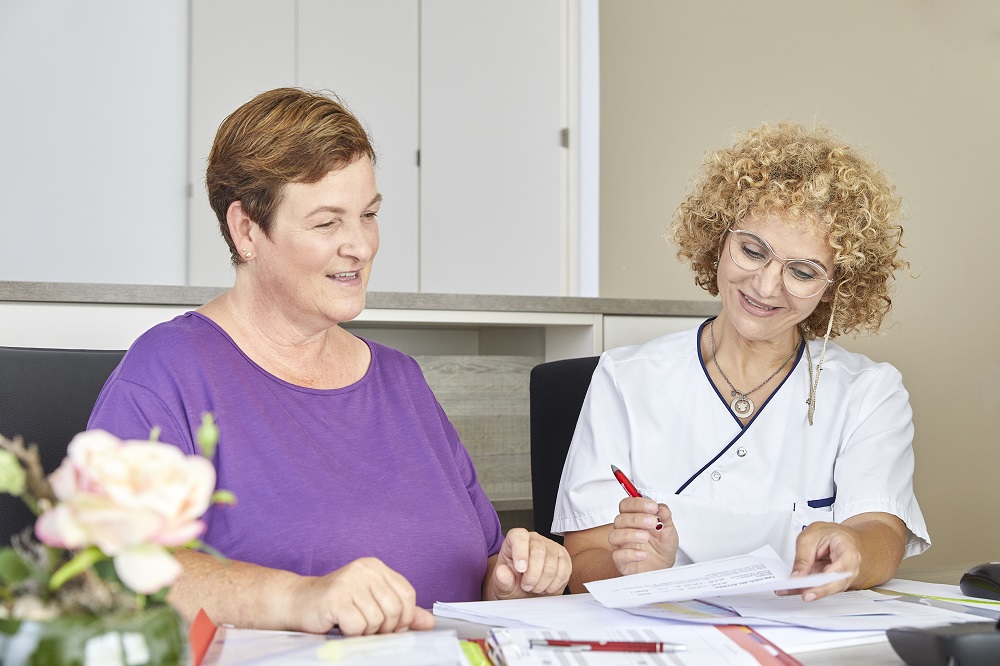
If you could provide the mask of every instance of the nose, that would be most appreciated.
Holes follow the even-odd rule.
[[[362,262],[367,262],[372,259],[378,247],[378,229],[376,223],[363,221],[356,221],[345,226],[338,252],[341,256],[350,257]]]
[[[757,271],[757,287],[760,295],[764,297],[773,296],[779,293],[784,286],[784,265],[773,257],[770,262],[764,267]]]

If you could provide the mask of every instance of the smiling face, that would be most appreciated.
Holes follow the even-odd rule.
[[[364,156],[344,168],[332,171],[316,183],[288,183],[283,189],[269,235],[265,238],[258,228],[254,266],[256,289],[294,326],[323,328],[355,318],[364,309],[366,288],[379,243],[377,216],[381,201],[370,159]]]
[[[776,259],[763,268],[752,271],[745,270],[734,263],[728,247],[730,239],[727,234],[720,251],[718,271],[718,287],[726,317],[747,341],[782,342],[798,324],[809,316],[830,290],[826,290],[808,298],[801,298],[791,295],[785,287],[783,275],[784,265]],[[778,214],[774,213],[757,219],[747,218],[737,228],[753,232],[765,240],[778,256],[797,259],[809,259],[823,266],[831,276],[834,272],[834,252],[826,237],[817,225],[806,223],[791,224]]]

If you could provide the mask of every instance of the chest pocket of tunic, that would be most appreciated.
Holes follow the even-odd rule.
[[[809,505],[810,503],[802,502],[796,504],[791,516],[791,521],[789,525],[789,533],[792,558],[794,560],[794,551],[796,539],[803,529],[814,522],[833,522],[833,509],[832,502],[828,505],[815,508]]]
[[[671,511],[679,535],[678,565],[746,554],[766,544],[770,545],[782,559],[791,562],[790,557],[794,557],[794,539],[797,535],[792,536],[789,526],[796,523],[792,503],[787,503],[777,506],[744,508],[727,502],[717,502],[680,495],[675,495],[654,500],[667,504]]]

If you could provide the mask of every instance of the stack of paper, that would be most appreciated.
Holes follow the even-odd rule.
[[[847,574],[826,574],[789,578],[790,568],[768,546],[748,555],[587,583],[588,594],[509,601],[435,604],[434,614],[467,620],[489,626],[515,628],[543,628],[562,631],[679,627],[691,630],[698,625],[749,626],[790,652],[885,640],[885,629],[902,626],[931,626],[952,623],[984,621],[981,617],[919,597],[881,594],[870,591],[845,592],[812,602],[803,602],[799,595],[777,596],[773,591],[817,586],[843,577]]]
[[[258,666],[314,666],[325,663],[336,663],[342,666],[379,666],[389,663],[400,666],[466,666],[468,662],[462,652],[456,632],[438,630],[346,638],[291,632],[220,628],[203,661],[203,666],[233,666],[251,664]]]

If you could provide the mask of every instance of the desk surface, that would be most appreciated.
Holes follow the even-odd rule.
[[[905,664],[886,641],[874,644],[833,649],[795,655],[796,659],[806,666],[858,665],[871,666],[899,666]],[[979,562],[942,566],[923,565],[918,562],[909,563],[904,562],[895,576],[899,578],[934,583],[957,584],[961,574]],[[462,638],[484,638],[489,628],[483,625],[456,619],[437,617],[436,622],[437,627],[443,629],[454,629]],[[211,666],[215,663],[212,659],[213,655],[210,649],[203,666]]]
[[[805,666],[828,666],[848,664],[870,666],[900,666],[905,664],[886,641],[874,644],[833,649],[795,655],[795,658]],[[933,583],[957,584],[962,574],[979,562],[948,565],[923,565],[918,560],[909,562],[904,560],[895,577],[898,578]],[[464,638],[484,638],[487,630],[485,626],[447,618],[437,618],[437,627],[455,630]]]

